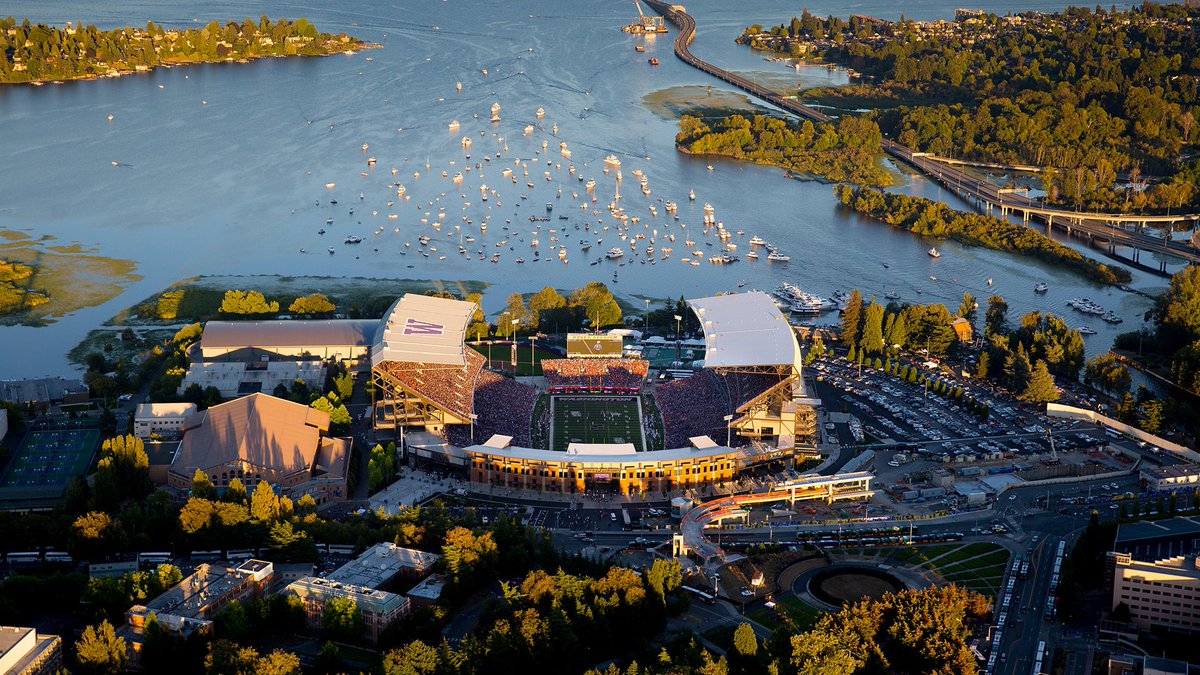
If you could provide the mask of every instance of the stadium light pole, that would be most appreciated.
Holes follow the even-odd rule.
[[[511,320],[510,334],[512,359],[511,360],[514,372],[514,377],[516,377],[517,371],[517,350],[515,336],[515,331],[520,320],[516,318]]]
[[[680,324],[682,316],[678,314],[674,314],[674,318],[677,324],[676,337],[676,362],[680,361],[681,356],[680,333]]]
[[[644,331],[648,333],[648,313],[651,301],[648,297],[644,299],[645,306],[644,321]]]
[[[531,347],[531,369],[530,376],[536,375],[535,363],[536,359],[535,349],[535,342],[538,336],[534,335],[530,337]]]
[[[471,438],[471,443],[473,444],[475,443],[474,436],[474,430],[475,422],[478,416],[477,414],[471,412],[470,416],[470,420],[471,428],[470,426]]]
[[[731,414],[725,415],[723,419],[726,423],[727,431],[727,442],[726,447],[730,447],[731,441],[731,422],[734,416]]]

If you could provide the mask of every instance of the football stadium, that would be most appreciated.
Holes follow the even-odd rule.
[[[370,349],[373,427],[378,435],[403,441],[412,457],[463,469],[476,485],[565,493],[666,491],[732,480],[742,471],[764,465],[786,466],[796,458],[814,457],[818,400],[807,396],[801,374],[801,353],[789,323],[766,294],[753,292],[690,300],[688,304],[704,331],[704,366],[687,376],[655,384],[649,380],[650,364],[642,359],[622,357],[620,336],[570,334],[565,358],[541,360],[542,376],[518,380],[484,369],[486,360],[465,342],[466,329],[476,306],[469,302],[408,294],[396,301],[380,323]]]

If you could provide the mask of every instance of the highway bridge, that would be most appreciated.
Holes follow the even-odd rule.
[[[915,168],[931,179],[950,189],[985,214],[1001,216],[1020,215],[1027,225],[1032,218],[1045,222],[1048,232],[1055,227],[1096,247],[1105,249],[1110,256],[1151,271],[1166,275],[1168,259],[1173,258],[1192,264],[1200,263],[1200,236],[1194,236],[1188,241],[1173,241],[1168,233],[1180,223],[1189,223],[1193,230],[1200,222],[1200,213],[1165,216],[1077,212],[1044,207],[1040,202],[977,177],[957,166],[945,164],[927,153],[916,152],[894,141],[883,139],[881,148],[890,156]],[[684,62],[783,110],[815,122],[835,122],[834,118],[760,85],[746,78],[708,63],[691,54],[689,47],[695,37],[696,22],[682,6],[666,4],[657,0],[647,0],[647,4],[680,29],[674,41],[674,53]],[[1156,223],[1173,225],[1163,235],[1146,232],[1146,225]],[[1142,265],[1139,255],[1144,252],[1160,255],[1156,266]],[[1129,247],[1133,252],[1132,257],[1117,255],[1116,246]]]

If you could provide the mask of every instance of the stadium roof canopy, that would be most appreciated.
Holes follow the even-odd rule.
[[[757,291],[689,300],[690,305],[700,321],[705,335],[705,368],[723,368],[791,365],[799,359],[798,348],[791,326],[767,294]]]
[[[476,303],[411,294],[403,296],[390,307],[376,333],[371,352],[371,367],[387,361],[417,363],[460,367],[466,364],[465,334],[469,323],[477,307]]]

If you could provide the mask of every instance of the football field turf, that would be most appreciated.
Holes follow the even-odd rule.
[[[570,443],[632,443],[639,452],[645,450],[640,404],[636,397],[624,396],[554,396],[551,401],[552,411],[552,450],[565,452]]]

